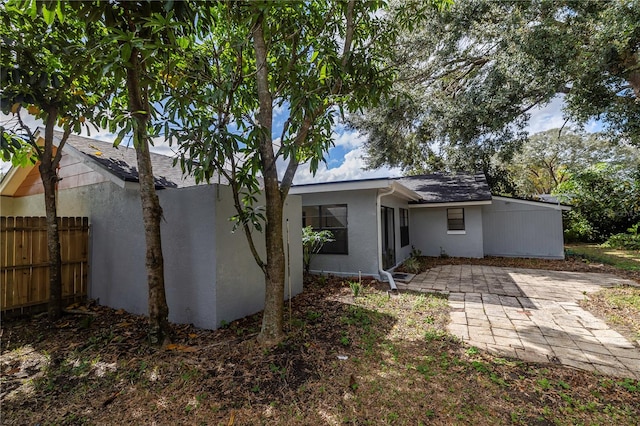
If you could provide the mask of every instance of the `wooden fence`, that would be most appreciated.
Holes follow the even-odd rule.
[[[8,311],[47,304],[49,296],[49,274],[46,217],[0,217],[0,285],[1,311]],[[73,301],[85,298],[87,293],[89,231],[88,218],[58,218],[62,263],[62,284],[63,300]]]

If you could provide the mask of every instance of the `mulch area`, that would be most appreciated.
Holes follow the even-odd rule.
[[[2,323],[0,368],[2,372],[0,391],[2,424],[212,424],[235,425],[272,424],[300,425],[315,424],[429,424],[474,423],[489,424],[605,423],[632,424],[640,415],[640,383],[623,382],[553,365],[525,364],[475,352],[444,333],[448,312],[441,295],[389,294],[387,285],[365,278],[361,297],[354,298],[348,283],[339,278],[311,279],[305,283],[305,292],[293,298],[291,316],[285,304],[285,342],[267,350],[254,341],[260,327],[261,314],[235,321],[220,330],[202,330],[189,325],[173,325],[173,344],[161,349],[146,345],[147,318],[95,305],[75,306],[76,311],[86,310],[90,315],[73,314],[51,324],[43,316],[9,320]],[[496,266],[536,267],[506,259]],[[452,263],[458,259],[427,259],[435,264]]]

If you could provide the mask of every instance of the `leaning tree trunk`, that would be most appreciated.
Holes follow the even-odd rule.
[[[53,110],[48,112],[47,120],[45,130],[45,145],[39,168],[40,174],[44,188],[47,231],[47,241],[49,262],[49,289],[50,293],[48,305],[48,316],[50,320],[55,320],[61,317],[62,308],[61,255],[57,214],[56,186],[58,181],[56,166],[54,162],[53,143],[53,131],[56,121],[57,111]]]
[[[156,193],[148,142],[147,126],[150,110],[147,97],[143,95],[143,91],[140,84],[141,69],[143,65],[139,59],[139,52],[134,47],[130,60],[131,65],[127,69],[127,82],[129,106],[130,110],[134,112],[134,144],[137,157],[138,172],[146,246],[145,264],[147,273],[149,321],[149,340],[151,344],[162,345],[170,340],[170,328],[168,320],[168,308],[165,291],[163,257],[161,242],[161,228],[162,210]]]

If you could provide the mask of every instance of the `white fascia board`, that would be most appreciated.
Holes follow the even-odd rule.
[[[412,190],[399,183],[394,181],[390,184],[395,190],[394,195],[398,196],[398,195],[409,200],[413,200],[414,201],[422,199],[419,194]]]
[[[507,197],[497,196],[493,196],[493,199],[499,200],[508,203],[513,202],[511,203],[516,203],[534,206],[539,207],[543,207],[553,209],[555,210],[570,211],[571,207],[566,205],[549,203],[540,201],[525,200]]]
[[[289,191],[289,194],[295,194],[293,195],[327,192],[334,192],[354,190],[381,189],[390,187],[392,182],[388,179],[377,179],[375,180],[352,181],[338,182],[331,182],[298,186],[292,186]]]
[[[460,207],[482,205],[487,205],[491,204],[491,200],[487,200],[483,201],[475,201],[457,202],[435,203],[413,204],[409,204],[409,208],[431,208],[454,207]]]

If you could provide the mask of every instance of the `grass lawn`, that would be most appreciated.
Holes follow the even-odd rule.
[[[567,254],[581,257],[587,261],[591,262],[600,263],[613,266],[619,269],[631,271],[640,271],[640,251],[630,250],[622,250],[602,247],[592,244],[572,244],[567,246]]]
[[[162,350],[145,345],[145,318],[101,307],[88,308],[98,316],[70,315],[51,325],[38,318],[2,322],[2,369],[1,406],[2,424],[88,424],[319,425],[522,424],[601,424],[636,425],[640,416],[640,381],[610,377],[549,364],[534,364],[496,357],[467,346],[446,332],[449,312],[446,295],[408,293],[390,296],[382,284],[366,280],[358,297],[354,297],[352,287],[339,279],[307,282],[304,293],[294,299],[291,317],[285,313],[288,340],[269,350],[256,346],[254,339],[261,321],[258,315],[236,321],[219,330],[211,331],[176,325],[174,344]]]

